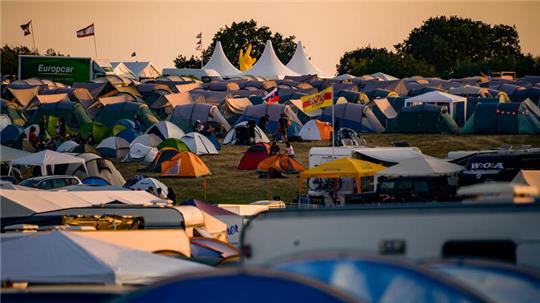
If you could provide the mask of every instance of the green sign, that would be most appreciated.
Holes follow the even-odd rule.
[[[91,58],[56,57],[50,56],[19,56],[19,71],[18,75],[19,79],[26,79],[34,77],[41,79],[46,79],[66,84],[71,85],[75,82],[87,82],[91,80],[91,72],[92,62]]]

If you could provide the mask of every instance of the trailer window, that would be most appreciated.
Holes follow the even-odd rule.
[[[498,260],[509,261],[515,263],[516,261],[516,245],[514,242],[506,240],[486,241],[479,240],[481,241],[449,241],[444,244],[442,250],[442,254],[444,258],[454,258],[458,257],[471,258],[494,259]]]

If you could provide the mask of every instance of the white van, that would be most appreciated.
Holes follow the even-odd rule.
[[[195,77],[199,79],[204,82],[209,82],[213,80],[223,80],[219,73],[212,69],[202,69],[180,68],[163,68],[162,73],[163,76],[190,76]]]

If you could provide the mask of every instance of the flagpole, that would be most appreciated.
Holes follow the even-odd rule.
[[[335,134],[334,117],[335,113],[334,112],[334,107],[333,92],[333,87],[332,89],[332,158],[334,158],[335,154],[335,149],[334,151],[335,143]]]
[[[33,25],[31,21],[30,23],[31,31],[33,43],[33,47],[35,52],[37,53],[37,50],[35,44],[35,40],[34,36]]]
[[[93,37],[94,41],[95,53],[96,59],[98,58],[97,45],[96,40],[96,36],[95,25],[93,22],[94,32]]]
[[[202,31],[201,34],[200,43],[201,59],[201,69],[203,68],[204,64],[203,52],[202,41]]]

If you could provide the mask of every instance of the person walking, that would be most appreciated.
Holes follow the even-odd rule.
[[[280,118],[278,121],[279,126],[278,131],[281,136],[281,137],[284,142],[288,142],[288,128],[290,123],[287,117],[283,112],[280,116]]]

